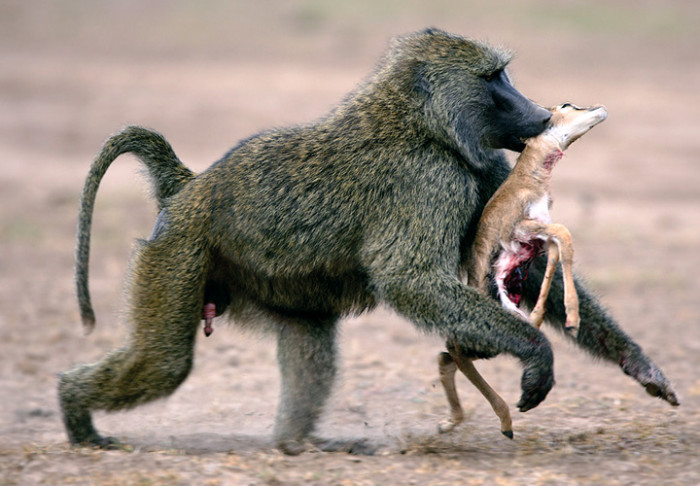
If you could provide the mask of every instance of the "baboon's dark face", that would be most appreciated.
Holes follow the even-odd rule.
[[[407,57],[413,57],[415,68],[415,86],[424,103],[425,113],[429,129],[438,137],[446,135],[448,143],[455,144],[468,160],[478,165],[485,159],[485,152],[491,149],[508,149],[519,151],[524,149],[523,140],[540,134],[546,127],[551,114],[522,95],[511,83],[505,70],[510,58],[509,53],[486,44],[434,30],[428,30],[404,41],[403,48]]]
[[[522,95],[510,82],[505,72],[501,70],[484,78],[484,84],[491,102],[487,112],[487,131],[484,137],[485,144],[492,148],[504,148],[521,152],[525,147],[523,140],[540,134],[546,127],[551,116],[550,112],[540,107]]]
[[[459,146],[464,149],[474,162],[481,158],[480,154],[486,149],[508,149],[521,152],[525,146],[523,141],[544,131],[551,116],[550,112],[534,103],[520,93],[511,83],[503,67],[498,67],[492,71],[476,71],[466,62],[465,65],[456,65],[445,71],[441,72],[434,78],[434,91],[429,94],[428,105],[434,107],[431,113],[447,115],[443,121]]]

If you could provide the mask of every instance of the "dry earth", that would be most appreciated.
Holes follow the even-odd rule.
[[[642,2],[512,1],[469,2],[369,1],[223,2],[29,2],[11,0],[0,3],[0,464],[0,484],[604,484],[609,485],[700,484],[700,298],[700,166],[700,33],[700,7],[693,1]],[[384,446],[375,457],[314,453],[287,458],[274,449],[271,439],[279,383],[273,342],[218,323],[212,337],[198,341],[195,370],[173,397],[123,414],[97,416],[97,427],[132,444],[129,449],[109,452],[68,447],[59,416],[55,393],[56,373],[76,363],[93,361],[123,340],[127,332],[119,317],[122,281],[133,238],[147,236],[155,215],[133,158],[123,157],[108,174],[98,200],[92,264],[92,289],[99,321],[96,332],[85,338],[80,327],[72,283],[72,251],[78,195],[89,164],[105,137],[131,122],[153,127],[167,135],[181,158],[200,171],[238,140],[265,127],[307,121],[321,115],[367,74],[390,36],[430,25],[503,43],[518,51],[512,70],[519,89],[544,105],[564,101],[607,104],[611,118],[570,150],[554,176],[555,218],[570,227],[576,240],[577,267],[624,327],[672,380],[683,404],[677,410],[651,397],[613,365],[596,362],[546,329],[555,346],[557,386],[538,409],[515,416],[515,441],[504,439],[487,404],[462,378],[458,384],[469,417],[455,433],[438,436],[435,425],[447,413],[434,362],[442,342],[417,333],[411,325],[384,309],[343,323],[343,375],[320,431],[326,436],[364,436]],[[478,365],[490,382],[514,405],[519,394],[520,367],[513,359],[501,357]]]

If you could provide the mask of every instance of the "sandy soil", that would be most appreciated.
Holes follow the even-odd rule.
[[[381,2],[206,2],[72,2],[39,5],[13,0],[0,5],[0,484],[606,484],[611,485],[700,484],[700,300],[700,228],[700,101],[699,6],[693,1],[591,3],[587,2]],[[503,439],[490,408],[463,378],[457,383],[469,418],[456,432],[438,436],[435,425],[448,413],[434,364],[441,340],[418,334],[411,325],[385,309],[344,322],[342,340],[343,374],[320,430],[325,437],[363,436],[383,446],[375,457],[314,453],[289,458],[274,450],[271,438],[279,384],[273,340],[247,335],[218,322],[213,336],[198,341],[195,370],[173,397],[122,414],[97,416],[97,427],[131,444],[127,450],[101,451],[68,447],[59,416],[55,393],[56,373],[80,362],[92,362],[124,339],[126,330],[119,317],[122,282],[133,238],[147,236],[155,215],[134,159],[125,156],[108,174],[98,200],[91,271],[93,296],[99,320],[96,332],[85,338],[80,327],[72,282],[72,252],[78,196],[91,159],[109,134],[132,122],[153,127],[167,136],[182,159],[197,171],[206,167],[239,139],[266,127],[307,121],[323,114],[370,71],[390,36],[431,25],[505,44],[518,51],[512,72],[519,89],[539,102],[605,103],[611,118],[572,148],[555,173],[555,218],[569,226],[576,240],[577,267],[624,327],[671,379],[683,405],[676,409],[652,398],[614,366],[595,362],[547,329],[555,348],[557,385],[538,409],[514,416],[515,440]],[[503,356],[477,366],[512,405],[518,400],[520,371],[516,361]]]

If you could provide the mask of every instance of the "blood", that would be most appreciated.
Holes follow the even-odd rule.
[[[557,151],[550,153],[545,159],[544,165],[545,169],[551,170],[558,161],[563,157],[563,153],[561,150],[557,150]]]
[[[520,246],[518,253],[518,258],[514,260],[514,265],[506,273],[503,282],[508,298],[518,307],[523,297],[524,284],[528,275],[530,266],[535,257],[541,254],[544,248],[544,242],[539,239],[535,239],[524,242],[519,242]]]
[[[511,272],[507,274],[504,280],[504,285],[509,299],[517,306],[519,305],[522,297],[523,286],[524,280],[522,268],[520,266],[514,268]]]

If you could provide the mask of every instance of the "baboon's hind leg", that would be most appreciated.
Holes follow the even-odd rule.
[[[274,434],[277,445],[283,452],[293,455],[301,453],[309,447],[308,441],[330,393],[336,373],[336,323],[334,319],[327,322],[298,319],[286,319],[281,321],[278,336],[277,357],[281,375],[281,391]]]
[[[372,454],[373,448],[363,440],[321,439],[313,436],[314,429],[330,394],[336,374],[336,338],[337,318],[324,319],[312,319],[286,318],[280,319],[279,327],[277,356],[281,375],[281,392],[274,434],[277,446],[286,454],[295,455],[305,451],[312,446],[317,447],[325,451],[341,451],[360,454]]]
[[[133,326],[131,335],[126,345],[109,353],[97,363],[78,366],[60,375],[58,390],[64,423],[71,443],[109,447],[115,441],[100,436],[93,425],[91,413],[94,409],[112,411],[129,408],[171,394],[186,378],[192,366],[194,341],[200,318],[205,270],[204,251],[183,251],[182,246],[163,238],[143,245],[136,256],[129,292],[129,317]]]

